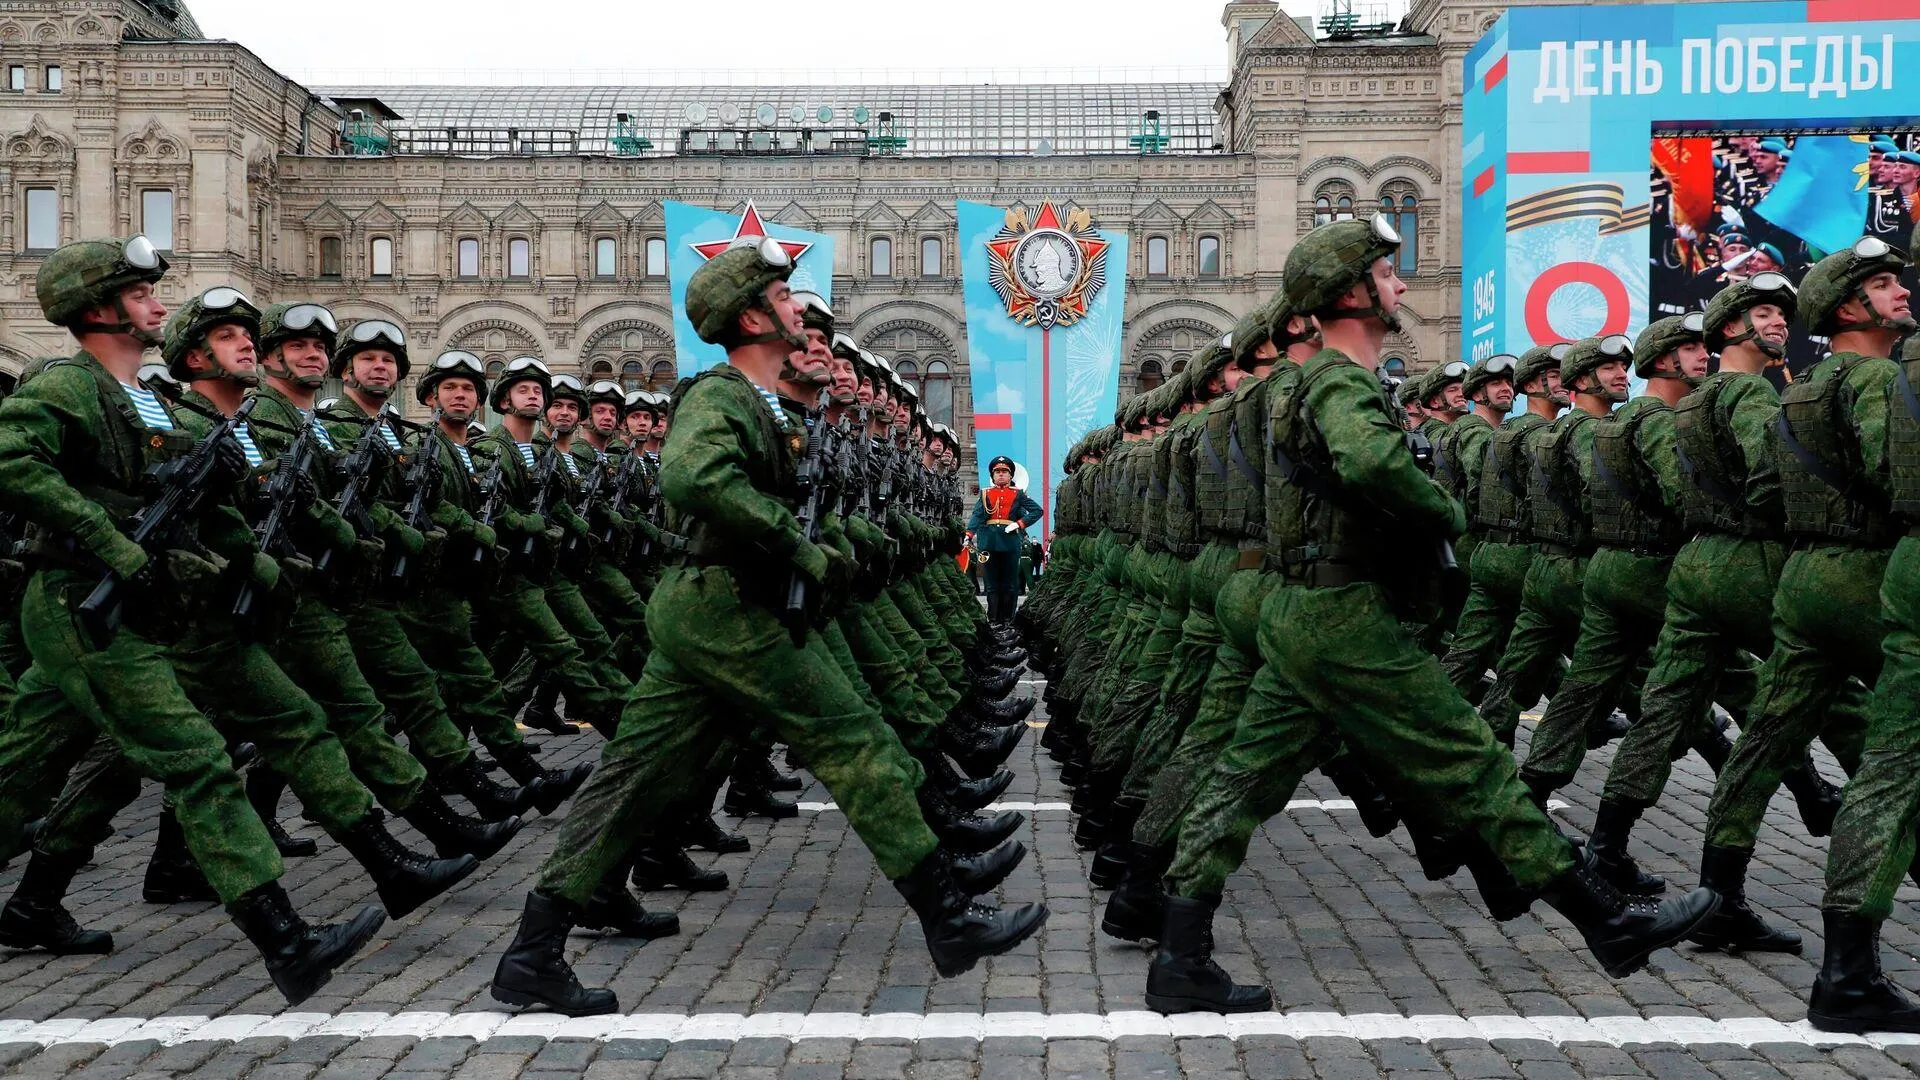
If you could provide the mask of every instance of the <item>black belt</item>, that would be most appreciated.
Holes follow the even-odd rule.
[[[1483,539],[1487,542],[1506,544],[1524,544],[1528,539],[1517,530],[1506,528],[1487,528],[1482,533]]]
[[[1371,583],[1379,580],[1378,575],[1369,568],[1362,565],[1321,560],[1312,562],[1294,564],[1279,568],[1288,583],[1311,588],[1336,588],[1361,583]]]

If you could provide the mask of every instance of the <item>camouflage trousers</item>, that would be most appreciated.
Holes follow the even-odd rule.
[[[1920,538],[1902,537],[1891,556],[1881,586],[1882,613],[1886,624],[1882,666],[1873,691],[1873,700],[1859,764],[1846,786],[1831,843],[1821,908],[1885,920],[1891,913],[1895,892],[1914,859],[1916,822],[1920,820]]]
[[[1751,851],[1767,807],[1784,774],[1800,762],[1813,739],[1819,736],[1850,776],[1858,765],[1866,732],[1861,710],[1835,707],[1848,700],[1850,679],[1872,687],[1880,675],[1886,626],[1879,617],[1881,584],[1891,551],[1822,546],[1793,551],[1785,561],[1773,601],[1774,645],[1761,691],[1717,783],[1707,813],[1707,843]]]
[[[865,688],[871,704],[879,711],[907,749],[917,756],[935,751],[935,734],[946,713],[935,705],[914,678],[908,657],[895,648],[872,604],[861,603],[842,613],[834,622],[847,645],[854,667],[849,673],[857,688]]]
[[[436,688],[445,705],[449,719],[460,732],[473,735],[490,748],[520,745],[522,738],[501,689],[501,682],[473,637],[473,612],[466,598],[442,586],[432,585],[421,590],[403,602],[397,613],[401,625],[421,658],[431,669]]]
[[[364,601],[344,611],[348,637],[360,669],[380,701],[392,715],[407,738],[408,750],[421,762],[430,776],[441,776],[472,758],[472,750],[463,732],[452,723],[432,669],[412,643],[394,605],[383,601]]]
[[[1228,579],[1235,573],[1240,553],[1234,545],[1216,542],[1207,546],[1188,566],[1186,616],[1179,629],[1179,639],[1167,664],[1155,709],[1135,739],[1121,793],[1144,802],[1148,797],[1155,779],[1177,748],[1201,704],[1209,671],[1223,639],[1215,613],[1217,597]]]
[[[625,700],[617,688],[600,683],[578,643],[550,607],[543,589],[519,572],[504,572],[497,586],[473,609],[476,617],[476,638],[494,671],[505,675],[522,650],[530,653],[536,670],[557,682],[571,714],[588,721],[607,735]],[[519,708],[510,697],[507,702],[510,714]]]
[[[1772,598],[1785,557],[1785,547],[1777,542],[1706,533],[1686,543],[1674,558],[1665,589],[1666,607],[1642,697],[1641,716],[1618,745],[1602,794],[1605,800],[1646,808],[1657,802],[1670,776],[1672,763],[1713,733],[1710,705],[1717,700],[1735,716],[1744,719],[1757,690],[1747,658],[1771,653]]]
[[[111,739],[136,772],[161,782],[175,800],[187,846],[224,902],[230,902],[282,876],[282,863],[231,762],[225,739],[189,700],[162,645],[125,626],[107,642],[95,642],[71,611],[96,584],[92,576],[60,571],[40,571],[29,582],[21,603],[21,633],[34,665],[19,679],[19,694],[0,727],[0,860],[22,851],[24,824],[48,810],[67,776],[101,734]]]
[[[1632,675],[1658,639],[1665,612],[1666,583],[1671,560],[1602,547],[1587,562],[1583,584],[1583,605],[1579,630],[1570,665],[1534,733],[1521,773],[1533,786],[1557,789],[1572,780],[1587,751],[1587,730],[1605,720],[1628,687]]]
[[[610,562],[596,558],[584,573],[582,593],[592,613],[614,641],[610,663],[629,681],[637,677],[644,664],[650,642],[645,627],[646,607],[643,595],[636,590],[628,576]]]
[[[1094,735],[1093,772],[1111,780],[1117,789],[1134,757],[1141,731],[1152,718],[1161,698],[1161,691],[1182,638],[1182,629],[1187,617],[1191,574],[1189,562],[1165,552],[1154,552],[1143,558],[1144,575],[1140,585],[1149,598],[1145,617],[1153,619],[1139,631],[1140,644],[1129,667],[1121,671],[1110,705]]]
[[[1483,541],[1476,545],[1469,567],[1472,587],[1457,622],[1443,666],[1451,683],[1464,694],[1477,684],[1504,652],[1511,631],[1520,612],[1524,582],[1534,555],[1529,545]]]
[[[1307,770],[1331,759],[1345,741],[1411,820],[1451,821],[1478,835],[1522,888],[1539,889],[1573,866],[1573,848],[1528,796],[1511,759],[1465,700],[1452,688],[1437,661],[1403,631],[1384,589],[1365,583],[1323,589],[1283,582],[1271,591],[1261,609],[1259,643],[1265,666],[1256,676],[1233,740],[1206,779],[1184,823],[1169,880],[1178,896],[1218,896],[1228,874],[1242,862],[1252,833],[1282,807]]]
[[[1527,571],[1521,606],[1505,650],[1496,666],[1497,680],[1480,707],[1480,714],[1499,740],[1511,747],[1522,711],[1537,703],[1558,671],[1561,657],[1573,650],[1577,641],[1584,602],[1582,583],[1588,560],[1582,556],[1566,556],[1536,551]]]
[[[925,774],[877,712],[863,702],[817,634],[798,647],[771,610],[744,598],[734,570],[713,565],[670,568],[649,601],[649,629],[655,648],[592,777],[579,793],[540,876],[540,886],[581,904],[638,837],[651,834],[659,817],[689,785],[686,763],[712,760],[727,742],[743,739],[762,726],[802,754],[889,878],[902,878],[938,846],[914,799]]]

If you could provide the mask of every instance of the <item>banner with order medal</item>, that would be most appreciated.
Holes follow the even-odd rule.
[[[976,447],[982,488],[991,486],[984,467],[996,456],[1005,455],[1024,465],[1032,480],[1029,494],[1043,507],[1042,537],[1052,534],[1052,493],[1064,475],[1061,456],[1078,438],[1110,421],[1117,399],[1125,294],[1126,234],[1096,230],[1088,211],[1070,208],[1064,215],[1049,201],[1035,213],[963,201],[956,204],[969,349]]]

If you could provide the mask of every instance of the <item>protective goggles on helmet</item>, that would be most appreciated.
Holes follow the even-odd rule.
[[[466,373],[476,376],[484,376],[484,365],[480,359],[470,352],[456,350],[443,353],[433,361],[432,368],[433,372],[450,373]]]
[[[203,309],[210,312],[227,310],[239,307],[254,308],[253,303],[245,294],[236,288],[223,286],[210,289],[201,295],[200,300]]]
[[[1857,259],[1874,260],[1884,258],[1894,250],[1892,246],[1877,237],[1871,236],[1863,236],[1854,242],[1850,249],[1851,254]]]
[[[349,332],[350,341],[360,344],[367,344],[382,339],[395,346],[405,347],[406,341],[404,333],[396,324],[383,320],[367,320],[355,324]]]
[[[1375,237],[1387,244],[1398,245],[1402,243],[1402,238],[1398,231],[1390,224],[1385,215],[1377,213],[1372,216],[1371,223],[1372,231]]]
[[[570,374],[562,374],[552,377],[551,384],[556,393],[561,390],[569,390],[584,397],[584,386],[578,378]]]
[[[337,333],[338,327],[335,317],[328,308],[317,304],[299,304],[288,309],[281,317],[281,325],[286,329],[296,331],[307,330],[317,325],[329,333]]]
[[[1626,335],[1616,334],[1603,338],[1598,344],[1598,348],[1601,354],[1610,359],[1625,359],[1630,357],[1632,353],[1632,341]]]
[[[1463,380],[1471,369],[1465,362],[1454,361],[1447,364],[1438,369],[1438,377],[1445,381]]]
[[[793,294],[793,298],[801,303],[804,307],[829,319],[834,317],[830,304],[817,293],[810,291],[798,291]]]
[[[1790,296],[1797,296],[1797,292],[1789,279],[1783,274],[1773,271],[1765,271],[1749,278],[1747,283],[1754,291],[1764,293],[1784,293]]]
[[[1681,324],[1684,330],[1693,334],[1704,334],[1705,330],[1704,313],[1696,311],[1684,316]]]
[[[1480,370],[1488,375],[1511,375],[1518,362],[1517,358],[1509,354],[1500,354],[1488,358],[1481,363]]]
[[[738,237],[729,245],[729,250],[746,247],[754,248],[762,264],[771,268],[782,269],[793,266],[793,259],[782,244],[772,236],[763,237]]]
[[[1554,361],[1559,362],[1564,360],[1571,347],[1571,343],[1567,343],[1563,342],[1550,347],[1549,354]]]
[[[624,399],[624,392],[619,383],[611,380],[600,380],[591,384],[588,390],[594,396],[611,395]]]
[[[521,356],[508,361],[503,370],[502,377],[509,377],[529,372],[535,372],[543,376],[551,377],[550,369],[538,358],[531,356]]]
[[[122,258],[130,266],[138,270],[151,271],[160,267],[160,257],[157,250],[148,238],[143,235],[137,235],[130,238],[123,247]]]
[[[1233,334],[1230,331],[1222,336],[1218,346],[1223,350],[1231,351],[1233,343]]]

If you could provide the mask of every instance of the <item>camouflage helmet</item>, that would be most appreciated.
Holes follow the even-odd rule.
[[[1682,316],[1670,316],[1654,321],[1635,340],[1633,352],[1633,370],[1635,375],[1643,379],[1662,377],[1676,378],[1677,374],[1660,375],[1654,368],[1659,359],[1685,344],[1704,343],[1704,313],[1692,312]]]
[[[696,270],[687,284],[685,295],[685,310],[689,321],[702,341],[717,344],[728,335],[738,316],[749,308],[761,303],[766,287],[774,282],[788,280],[794,269],[793,261],[783,246],[771,238],[763,238],[758,242],[732,247],[717,255]]]
[[[523,355],[508,361],[494,383],[489,396],[489,406],[497,412],[504,411],[507,392],[512,386],[522,382],[533,381],[540,385],[546,398],[550,398],[553,390],[551,372],[539,358],[531,355]]]
[[[1550,345],[1539,345],[1523,353],[1514,369],[1513,379],[1516,390],[1523,392],[1526,385],[1550,371],[1558,371],[1564,358],[1571,347],[1570,343],[1561,342]]]
[[[1237,332],[1228,334],[1216,344],[1207,348],[1194,358],[1187,371],[1194,373],[1188,385],[1188,399],[1199,401],[1210,397],[1209,387],[1224,369],[1235,362],[1239,338]]]
[[[1908,265],[1907,254],[1875,236],[1862,236],[1849,249],[1826,256],[1807,271],[1799,286],[1799,316],[1810,333],[1828,337],[1845,331],[1874,328],[1909,330],[1916,326],[1911,316],[1899,321],[1890,320],[1875,313],[1863,290],[1864,283],[1879,273],[1901,274]],[[1864,322],[1840,322],[1839,310],[1848,300],[1857,298],[1868,309],[1868,319]]]
[[[802,305],[802,320],[804,329],[821,331],[831,342],[835,331],[835,318],[830,304],[819,293],[809,290],[796,290],[792,298]]]
[[[377,318],[359,320],[349,325],[339,334],[338,343],[333,352],[330,374],[336,378],[342,377],[353,356],[362,351],[377,349],[386,350],[395,357],[399,378],[405,379],[410,369],[404,330],[392,321]]]
[[[299,337],[311,337],[317,339],[328,353],[332,354],[336,345],[338,325],[332,312],[323,305],[305,301],[274,303],[261,312],[259,331],[257,335],[258,346],[263,355],[287,340]]]
[[[626,395],[619,383],[610,378],[600,378],[589,384],[586,389],[586,404],[589,409],[594,405],[603,403],[612,405],[620,415],[624,415],[626,399]]]
[[[1261,362],[1255,356],[1261,345],[1272,341],[1271,318],[1271,301],[1242,318],[1222,340],[1221,345],[1228,355],[1222,366],[1228,361],[1245,370],[1250,370]]]
[[[1469,370],[1462,381],[1463,393],[1470,401],[1490,383],[1502,379],[1513,382],[1518,359],[1510,354],[1503,353],[1486,358]]]
[[[488,383],[483,362],[473,353],[462,350],[450,350],[440,354],[415,387],[416,400],[424,405],[441,382],[448,378],[457,377],[469,379],[473,383],[478,400],[486,400],[488,396]]]
[[[161,352],[171,373],[182,382],[197,378],[186,368],[186,356],[192,350],[204,346],[208,332],[218,326],[230,324],[241,326],[256,340],[260,330],[260,311],[243,292],[230,286],[217,286],[187,301],[167,322]],[[218,373],[212,371],[196,377],[204,378]]]
[[[547,398],[547,405],[562,399],[573,400],[583,415],[588,408],[589,400],[587,389],[578,376],[571,373],[561,373],[550,376]]]
[[[1562,386],[1572,392],[1580,378],[1595,373],[1600,366],[1616,361],[1630,364],[1633,358],[1633,341],[1621,333],[1603,336],[1593,336],[1581,339],[1570,346],[1559,367]]]
[[[1706,346],[1717,353],[1727,346],[1753,340],[1758,347],[1770,356],[1784,356],[1784,348],[1755,337],[1750,319],[1744,318],[1750,309],[1761,304],[1772,304],[1779,307],[1788,319],[1793,319],[1797,309],[1797,292],[1784,274],[1768,271],[1728,285],[1713,296],[1705,308],[1703,330]],[[1736,320],[1742,323],[1743,329],[1730,333]]]
[[[1428,372],[1420,372],[1402,378],[1393,389],[1394,400],[1403,406],[1412,405],[1424,408],[1426,396],[1423,390]]]
[[[62,246],[47,257],[36,275],[36,297],[48,323],[73,328],[85,313],[97,307],[114,302],[121,291],[135,284],[159,282],[169,265],[145,236],[137,235],[129,238],[81,241]]]
[[[1465,362],[1455,360],[1437,365],[1422,374],[1418,391],[1420,403],[1424,406],[1431,399],[1442,394],[1448,385],[1456,383],[1463,383],[1472,370]]]
[[[1285,260],[1283,294],[1294,311],[1324,318],[1378,317],[1391,329],[1398,329],[1398,318],[1385,310],[1371,274],[1374,262],[1397,251],[1402,240],[1383,215],[1375,214],[1370,221],[1351,220],[1339,221],[1317,227],[1303,236]],[[1372,303],[1369,308],[1350,310],[1336,309],[1336,302],[1355,285],[1365,283]]]

